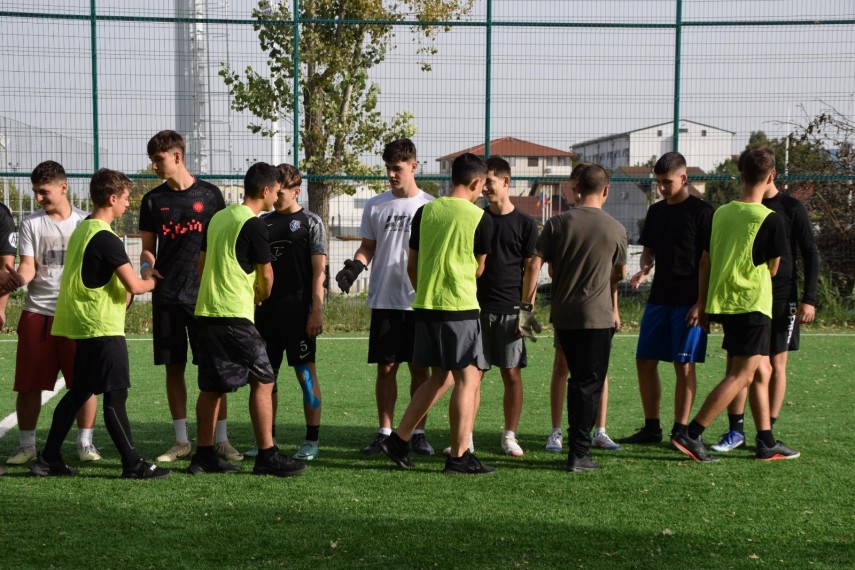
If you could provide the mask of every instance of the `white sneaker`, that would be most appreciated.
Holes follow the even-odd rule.
[[[470,434],[469,445],[468,449],[470,453],[474,453],[475,451],[473,438]],[[444,456],[450,457],[451,455],[451,448],[450,446],[445,448],[442,452]]]
[[[85,446],[78,446],[78,456],[80,461],[83,462],[100,461],[102,458],[97,448],[93,445],[89,445]]]
[[[177,441],[171,448],[154,460],[159,463],[164,462],[171,462],[189,456],[191,452],[191,444],[188,442],[182,443]]]
[[[241,461],[244,459],[244,455],[239,452],[232,446],[228,440],[215,443],[215,448],[218,456],[219,456],[227,461]]]
[[[555,429],[550,435],[547,441],[545,448],[546,451],[555,452],[561,452],[563,447],[563,438],[562,433],[560,429]]]
[[[620,445],[615,442],[609,437],[605,431],[601,431],[603,432],[598,432],[593,436],[592,441],[593,445],[602,449],[615,451],[620,449]]]
[[[521,457],[524,453],[522,449],[519,445],[515,437],[511,436],[503,436],[501,444],[501,448],[506,455],[514,457]]]
[[[11,465],[23,465],[35,459],[36,457],[36,451],[35,447],[18,447],[12,455],[6,460],[6,464]]]

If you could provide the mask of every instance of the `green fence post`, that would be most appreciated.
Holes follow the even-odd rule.
[[[491,153],[490,143],[491,133],[491,81],[492,75],[491,71],[492,63],[492,0],[487,0],[486,33],[486,63],[485,78],[486,82],[485,101],[485,157],[490,157]]]
[[[100,167],[99,120],[98,101],[97,56],[97,31],[96,8],[96,0],[90,0],[90,29],[91,51],[92,100],[93,120],[94,164],[93,171],[97,171]]]
[[[676,0],[675,44],[675,60],[674,83],[674,98],[673,121],[673,143],[672,150],[678,153],[679,147],[679,131],[680,109],[681,83],[681,55],[682,33],[682,0]]]
[[[299,53],[299,0],[293,0],[293,12],[292,16],[293,22],[293,48],[294,54],[293,58],[294,62],[293,95],[293,163],[295,167],[299,168],[298,154],[299,150],[299,72],[300,68]]]

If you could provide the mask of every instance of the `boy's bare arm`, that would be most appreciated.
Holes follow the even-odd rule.
[[[307,334],[312,337],[319,335],[323,332],[323,308],[324,294],[323,285],[325,277],[326,261],[326,255],[321,254],[311,256],[312,269],[313,273],[312,278],[312,305],[307,324]]]
[[[418,257],[418,250],[409,249],[407,265],[407,273],[409,277],[414,290],[417,290],[417,279]]]
[[[521,302],[533,305],[535,304],[536,297],[537,283],[543,262],[542,258],[535,254],[531,257],[526,265],[523,279],[522,296]]]
[[[141,278],[137,277],[132,265],[130,263],[126,263],[121,266],[117,267],[114,272],[130,294],[135,295],[143,294],[151,291],[155,288],[156,282],[152,276]]]

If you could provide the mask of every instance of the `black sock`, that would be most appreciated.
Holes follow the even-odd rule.
[[[77,413],[86,401],[91,397],[92,393],[84,390],[71,388],[65,394],[55,408],[48,436],[42,454],[43,459],[48,462],[61,461],[61,447],[75,420]]]
[[[196,456],[202,459],[213,459],[217,457],[214,445],[207,446],[203,446],[199,445],[196,449]]]
[[[706,428],[700,424],[696,420],[692,420],[688,426],[686,434],[691,439],[697,439],[702,436]]]
[[[672,429],[672,434],[686,433],[686,432],[688,425],[677,422],[674,422]]]
[[[306,434],[305,439],[309,441],[317,442],[319,439],[319,433],[320,425],[306,425]]]
[[[646,418],[645,421],[644,431],[651,431],[656,432],[661,431],[660,419],[656,418]]]
[[[774,427],[776,423],[777,418],[775,417],[770,417],[771,427]]]
[[[276,432],[276,427],[275,422],[272,426],[272,436],[275,440]]]
[[[729,430],[737,432],[744,435],[744,413],[742,414],[728,414],[729,426]]]
[[[771,429],[769,430],[763,430],[757,432],[757,439],[761,441],[768,447],[774,447],[776,443]]]
[[[276,452],[277,448],[274,446],[266,449],[260,449],[258,454],[258,458],[262,460],[268,460],[272,458]]]
[[[125,405],[128,393],[127,388],[108,392],[104,394],[103,403],[103,414],[107,430],[114,444],[120,453],[123,467],[132,467],[137,464],[141,457],[134,447]]]

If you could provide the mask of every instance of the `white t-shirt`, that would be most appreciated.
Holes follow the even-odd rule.
[[[19,230],[18,255],[23,256],[30,256],[34,258],[36,271],[34,279],[28,284],[24,310],[52,317],[55,312],[67,247],[70,236],[79,223],[87,217],[87,213],[73,206],[69,218],[62,221],[53,220],[42,210],[33,213],[22,221]]]
[[[397,198],[390,189],[367,201],[364,208],[360,230],[360,238],[376,241],[376,247],[370,265],[371,269],[369,283],[368,306],[373,309],[411,310],[411,305],[416,294],[407,273],[407,265],[412,218],[421,206],[435,198],[420,190],[416,196],[405,198]]]

